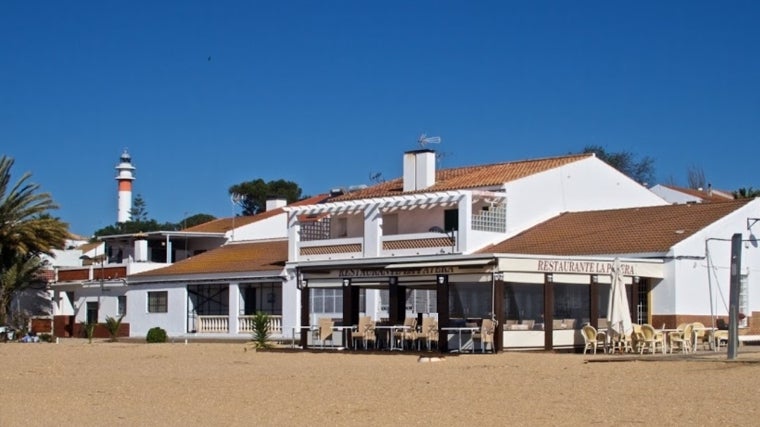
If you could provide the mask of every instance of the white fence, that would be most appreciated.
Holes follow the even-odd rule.
[[[229,316],[215,316],[201,315],[197,317],[197,333],[229,333]],[[253,324],[254,316],[238,316],[238,333],[243,334],[252,334],[254,329]],[[276,315],[269,315],[269,332],[271,336],[282,336],[282,316]]]

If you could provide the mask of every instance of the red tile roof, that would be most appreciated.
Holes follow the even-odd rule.
[[[144,277],[201,274],[249,272],[275,270],[282,270],[287,260],[288,241],[283,240],[242,243],[236,243],[228,244],[195,256],[187,260],[183,260],[166,267],[136,274],[129,277]]]
[[[565,213],[529,229],[509,239],[478,251],[480,253],[503,253],[557,255],[592,255],[599,254],[658,253],[667,252],[671,247],[712,223],[742,207],[752,199],[694,204],[684,204],[597,211]]]
[[[182,231],[195,232],[200,232],[223,233],[229,231],[234,227],[237,228],[284,213],[284,209],[281,207],[268,211],[262,212],[258,214],[250,216],[241,216],[216,219],[205,223],[190,227]],[[293,203],[289,206],[309,205],[321,202],[330,196],[322,194],[322,195],[313,196]]]
[[[416,193],[492,187],[555,168],[594,156],[592,153],[587,153],[556,157],[537,159],[446,169],[436,171],[436,180],[434,185],[426,189],[405,193],[407,194]],[[392,180],[332,198],[330,201],[339,201],[392,196],[403,194],[403,178],[397,178]]]

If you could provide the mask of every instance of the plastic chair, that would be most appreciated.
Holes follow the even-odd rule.
[[[495,325],[493,320],[489,319],[483,319],[481,323],[481,327],[479,332],[473,333],[472,337],[473,341],[481,341],[481,352],[485,353],[486,348],[487,344],[491,344],[491,351],[494,352],[494,335]],[[474,352],[474,346],[473,349]]]
[[[657,350],[657,346],[659,345],[660,350],[663,354],[665,353],[664,346],[664,341],[662,335],[658,335],[656,330],[651,325],[647,324],[643,324],[641,327],[641,345],[639,351],[640,354],[643,354],[648,348],[652,354],[655,354]]]
[[[368,343],[371,342],[374,346],[376,343],[375,327],[375,323],[370,316],[363,316],[359,318],[359,322],[356,329],[352,334],[352,340],[354,343],[358,340],[362,341],[364,350],[368,348]],[[356,348],[356,345],[353,346]]]
[[[600,333],[591,325],[588,324],[583,326],[581,330],[584,341],[584,349],[583,354],[585,355],[588,350],[592,350],[595,355],[600,342],[604,347],[606,353],[606,341],[604,333]]]

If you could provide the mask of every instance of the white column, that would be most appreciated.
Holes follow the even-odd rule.
[[[239,330],[238,320],[239,310],[239,298],[240,292],[238,283],[229,283],[229,300],[228,323],[228,330],[230,334],[238,334]]]
[[[170,238],[167,234],[165,243],[166,251],[166,263],[170,264],[173,263],[172,254],[172,244]]]
[[[382,230],[383,218],[377,205],[373,205],[364,210],[364,244],[363,253],[365,257],[376,257],[380,256],[382,249],[382,239],[383,235]]]
[[[288,214],[288,261],[292,262],[297,261],[299,257],[300,235],[300,224],[295,213],[292,212]]]
[[[472,215],[472,193],[466,192],[458,202],[458,227],[456,239],[456,251],[464,253],[468,252],[468,234],[471,229]]]

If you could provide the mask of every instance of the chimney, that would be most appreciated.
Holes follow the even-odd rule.
[[[148,262],[148,243],[147,239],[143,236],[137,236],[134,242],[134,258],[136,262]]]
[[[278,208],[285,207],[287,204],[287,200],[284,198],[278,197],[274,197],[272,198],[268,198],[266,202],[266,211],[270,211]]]
[[[403,170],[403,192],[427,189],[435,184],[435,151],[427,149],[419,150],[409,151],[404,153]]]

